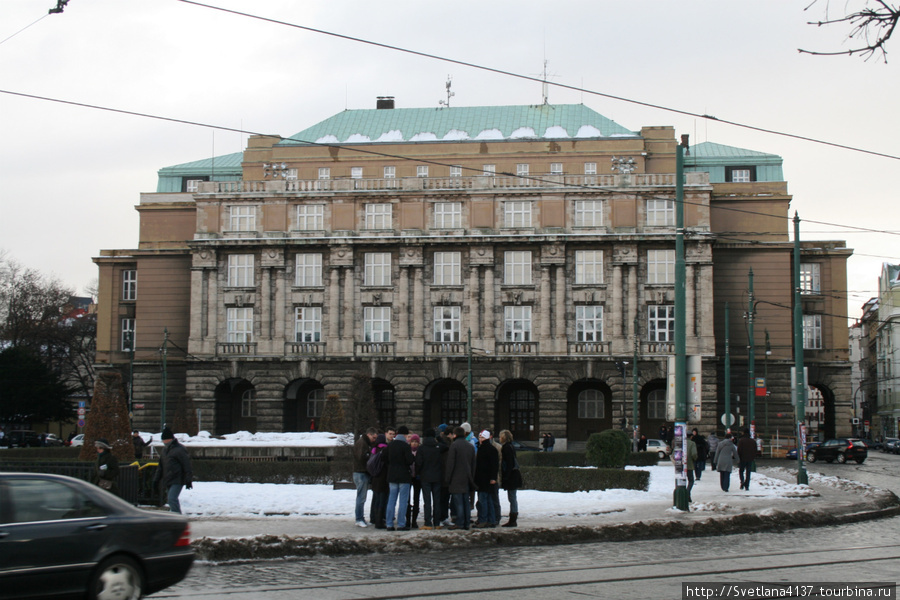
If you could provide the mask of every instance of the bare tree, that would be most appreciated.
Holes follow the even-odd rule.
[[[845,24],[850,26],[850,32],[847,37],[855,46],[847,50],[826,52],[797,49],[802,53],[824,56],[846,55],[851,56],[857,54],[862,56],[867,60],[873,56],[880,55],[887,63],[887,56],[886,43],[891,37],[900,19],[900,6],[896,6],[886,0],[866,0],[862,8],[833,18],[829,16],[829,4],[826,0],[825,7],[825,19],[817,21],[809,22],[809,24],[818,26],[839,25]],[[820,0],[814,0],[805,10],[809,10],[814,5]]]

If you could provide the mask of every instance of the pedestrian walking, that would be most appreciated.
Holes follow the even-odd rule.
[[[443,478],[443,455],[448,449],[446,444],[439,442],[433,429],[429,429],[424,432],[422,443],[416,456],[416,468],[421,484],[424,508],[424,524],[422,529],[428,530],[441,527],[441,486]]]
[[[448,451],[445,468],[444,479],[451,496],[451,500],[456,508],[456,521],[449,529],[470,529],[470,510],[468,497],[470,490],[474,488],[475,450],[466,440],[465,430],[461,427],[456,427],[451,434],[453,440]]]
[[[370,427],[364,434],[360,435],[355,443],[352,451],[353,479],[356,490],[355,517],[356,525],[360,527],[366,527],[365,514],[365,506],[370,480],[370,476],[367,470],[367,463],[374,445],[377,438],[377,430]]]
[[[493,492],[497,482],[497,475],[499,471],[499,455],[491,443],[491,433],[487,430],[483,430],[479,435],[479,447],[476,456],[476,463],[474,479],[478,495],[478,508],[476,528],[482,528],[493,527],[497,520],[493,498]]]
[[[716,470],[715,458],[715,454],[719,443],[719,440],[715,432],[711,432],[707,438],[708,452],[710,463],[711,470]]]
[[[159,462],[159,467],[154,478],[154,487],[162,483],[166,496],[170,511],[181,514],[181,509],[179,497],[183,488],[192,489],[192,481],[193,477],[191,459],[185,447],[180,444],[169,427],[164,427],[161,436],[164,446],[163,455]]]
[[[95,475],[95,483],[100,487],[115,495],[120,495],[117,480],[119,472],[118,460],[114,456],[111,451],[111,447],[105,438],[101,438],[95,441],[95,447],[98,453],[97,471]]]
[[[700,434],[696,428],[694,428],[692,437],[697,447],[697,458],[695,462],[695,476],[697,481],[701,480],[703,471],[705,470],[706,463],[709,452],[709,447],[706,438]]]
[[[732,440],[732,436],[729,432],[723,441],[719,442],[714,459],[714,464],[720,475],[720,486],[723,491],[728,492],[730,487],[730,476],[734,466],[734,462],[738,457],[736,448]]]
[[[397,429],[397,434],[387,447],[387,478],[389,490],[387,509],[386,526],[388,530],[409,530],[406,520],[406,513],[409,499],[412,476],[410,467],[415,461],[406,437],[409,433],[407,426],[402,426]]]
[[[685,471],[688,482],[687,490],[688,494],[688,502],[691,502],[691,492],[695,482],[695,464],[698,454],[697,445],[691,437],[687,437],[685,441],[685,455],[684,459],[685,463]]]
[[[750,435],[750,430],[745,427],[737,444],[737,451],[739,463],[739,473],[741,489],[745,490],[749,490],[750,479],[753,462],[757,454],[757,448],[756,441]]]
[[[510,506],[508,522],[501,526],[512,528],[517,527],[517,520],[519,513],[517,498],[517,490],[521,487],[523,482],[516,456],[516,452],[513,446],[513,434],[508,430],[502,430],[499,437],[502,445],[501,456],[501,485],[507,492],[507,498]]]
[[[148,444],[140,435],[139,430],[134,430],[132,433],[132,441],[134,452],[134,456],[135,460],[140,460],[143,455],[144,449]]]

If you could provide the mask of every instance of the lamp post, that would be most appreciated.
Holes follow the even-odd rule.
[[[472,354],[471,331],[469,327],[467,335],[467,422],[471,424],[472,416],[473,395],[472,388]]]

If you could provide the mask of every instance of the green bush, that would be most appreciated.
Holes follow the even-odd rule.
[[[660,460],[657,452],[653,452],[643,451],[645,452],[631,453],[628,457],[626,464],[633,466],[654,466],[658,464]]]
[[[590,434],[586,444],[586,464],[604,468],[623,468],[630,451],[631,445],[626,432],[619,430],[608,430],[595,434]]]
[[[57,447],[23,448],[17,448],[3,449],[0,457],[4,460],[16,461],[21,460],[54,461],[72,461],[79,460],[80,447],[59,446]],[[91,461],[96,463],[96,453]]]
[[[333,480],[331,461],[265,461],[261,462],[228,460],[192,460],[195,481],[216,481],[240,483],[316,484],[331,484]]]
[[[543,467],[521,467],[524,483],[523,489],[569,493],[577,491],[603,490],[610,489],[623,489],[646,490],[649,482],[649,473],[645,471],[617,469],[606,469]]]
[[[562,452],[517,452],[517,459],[521,466],[560,467],[573,466],[577,467],[586,466],[584,452],[566,451]]]

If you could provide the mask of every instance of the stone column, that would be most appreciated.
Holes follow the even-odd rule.
[[[327,296],[324,302],[329,314],[327,329],[325,333],[326,338],[330,347],[329,350],[334,351],[337,341],[341,338],[340,329],[341,322],[340,281],[340,268],[336,267],[331,267],[329,273],[329,284]]]
[[[551,317],[552,311],[551,290],[550,265],[541,265],[541,271],[540,294],[540,326],[538,342],[545,348],[549,347],[551,340]]]
[[[611,310],[612,340],[616,340],[622,337],[623,333],[623,322],[624,318],[623,311],[623,282],[622,265],[616,264],[613,268],[613,282]]]
[[[286,280],[286,269],[275,267],[272,271],[274,283],[272,310],[273,314],[273,351],[277,354],[283,354],[284,350],[284,343],[295,339],[293,329],[288,330],[288,324],[292,321],[286,318],[288,308],[285,296]]]
[[[483,339],[489,340],[492,348],[495,340],[494,314],[495,314],[494,306],[495,302],[494,279],[494,266],[486,266],[484,276],[484,294],[483,298],[484,314],[484,330]]]
[[[479,326],[479,308],[481,304],[479,301],[479,266],[471,266],[469,270],[469,287],[467,296],[468,300],[468,328],[472,330],[473,339],[479,338],[481,333]],[[461,332],[461,338],[466,339],[466,332]]]
[[[344,341],[343,345],[343,351],[352,353],[356,326],[354,315],[354,311],[356,307],[355,299],[354,280],[354,271],[352,267],[348,267],[344,269],[344,281],[342,302],[343,312],[341,336]]]
[[[413,312],[413,333],[412,337],[421,341],[424,335],[423,326],[424,296],[424,284],[423,279],[425,270],[421,267],[414,267],[413,275],[414,279],[413,284],[413,298],[411,308]]]
[[[567,352],[566,341],[566,314],[568,309],[566,294],[567,289],[566,282],[566,270],[565,265],[556,265],[556,293],[554,309],[555,313],[555,336],[559,341],[559,352]]]
[[[215,345],[216,341],[223,342],[227,341],[223,338],[219,340],[219,324],[220,314],[224,322],[224,306],[221,306],[221,302],[218,294],[218,283],[219,271],[216,269],[211,269],[207,271],[207,285],[208,289],[207,294],[208,299],[207,304],[208,308],[207,313],[207,329],[206,334],[212,343],[211,351],[215,353]]]
[[[261,270],[261,280],[259,288],[260,292],[258,302],[260,317],[260,341],[267,340],[271,340],[272,336],[271,294],[271,269],[264,266]]]
[[[398,295],[395,304],[395,309],[398,313],[398,325],[397,340],[405,342],[410,338],[409,326],[409,284],[410,268],[401,266],[399,270]]]
[[[202,340],[204,336],[204,321],[208,308],[206,303],[207,299],[203,286],[205,279],[205,269],[194,268],[191,272],[191,302],[190,325],[190,340]],[[189,348],[189,352],[199,352],[199,349],[193,349]]]
[[[631,264],[628,270],[628,309],[625,321],[625,330],[628,332],[627,337],[630,342],[637,332],[634,329],[634,320],[638,313],[638,302],[639,298],[638,283],[638,279],[639,273],[637,264]]]

